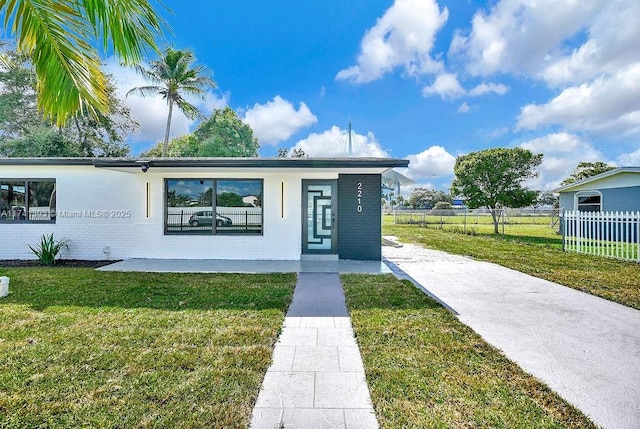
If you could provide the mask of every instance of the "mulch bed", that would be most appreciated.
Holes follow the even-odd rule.
[[[117,260],[83,260],[65,259],[55,260],[55,264],[49,267],[69,267],[92,268],[96,268],[111,264],[119,261]],[[0,260],[0,267],[6,268],[13,267],[41,267],[43,266],[38,260]]]

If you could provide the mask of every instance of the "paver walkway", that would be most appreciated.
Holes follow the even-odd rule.
[[[274,350],[272,365],[267,372],[254,410],[250,428],[255,429],[277,429],[282,428],[313,429],[317,428],[368,429],[378,428],[370,397],[360,353],[356,343],[339,276],[334,273],[300,273],[291,304],[286,316],[283,330]]]
[[[402,248],[383,247],[385,257],[452,309],[461,321],[466,324],[528,372],[540,379],[591,418],[597,424],[607,428],[640,428],[640,311],[544,280],[493,264],[424,248],[406,243]]]

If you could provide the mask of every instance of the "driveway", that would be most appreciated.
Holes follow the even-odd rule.
[[[458,315],[459,319],[531,374],[538,378],[587,415],[597,424],[607,428],[640,428],[640,311],[490,263],[405,244],[401,248],[383,246],[383,256],[411,277]]]

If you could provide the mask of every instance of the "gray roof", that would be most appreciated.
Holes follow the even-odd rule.
[[[0,165],[58,165],[62,166],[85,165],[92,165],[96,167],[139,167],[144,164],[150,167],[179,167],[256,168],[383,168],[408,167],[409,160],[390,158],[248,158],[108,158],[0,158]]]

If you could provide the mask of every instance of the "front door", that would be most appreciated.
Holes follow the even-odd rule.
[[[336,243],[337,231],[336,218],[337,214],[336,205],[336,198],[337,180],[303,180],[303,211],[302,227],[303,241],[303,254],[336,254]]]

